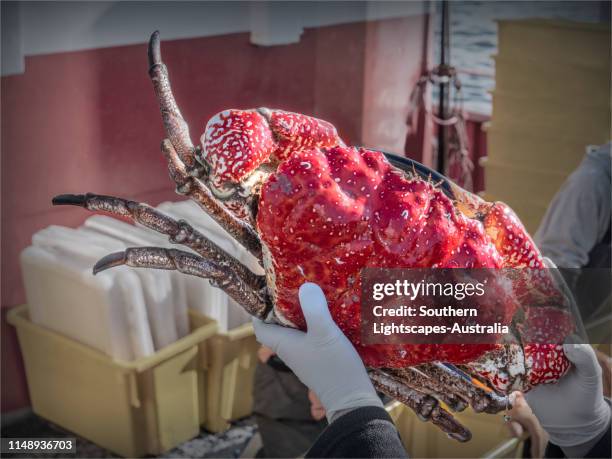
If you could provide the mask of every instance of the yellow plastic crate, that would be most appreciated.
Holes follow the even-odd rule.
[[[611,118],[609,105],[606,107],[588,100],[574,101],[575,100],[545,98],[537,93],[524,93],[518,94],[498,89],[491,91],[493,100],[492,119],[492,125],[501,130],[510,129],[523,135],[552,139],[560,136],[583,140],[585,146],[589,144],[603,144],[609,140]]]
[[[224,333],[218,333],[200,344],[200,352],[202,364],[206,369],[206,382],[200,387],[205,395],[201,398],[206,401],[201,420],[203,427],[212,432],[220,432],[226,430],[232,421],[252,414],[253,399],[252,394],[253,382],[257,359],[257,350],[259,346],[256,341],[252,325],[248,323]]]
[[[554,62],[547,61],[529,53],[518,59],[501,56],[493,56],[495,63],[495,89],[505,93],[520,95],[525,94],[536,95],[540,98],[570,105],[575,102],[588,105],[604,105],[609,106],[610,96],[609,71],[610,60],[598,63],[603,65],[599,68],[594,68],[590,66],[570,63],[566,61]]]
[[[504,201],[514,199],[514,203],[535,203],[542,207],[546,208],[572,171],[558,172],[532,169],[525,167],[517,167],[512,165],[499,163],[488,160],[485,164],[485,188],[486,192]]]
[[[475,413],[469,408],[460,413],[452,413],[455,418],[472,431],[472,438],[469,442],[461,443],[450,438],[430,422],[424,422],[418,419],[414,412],[399,402],[395,401],[387,405],[386,409],[395,423],[403,443],[410,457],[445,458],[471,458],[482,457],[495,458],[506,457],[511,458],[520,456],[522,449],[522,440],[511,438],[505,425],[502,414],[493,415],[481,413]]]
[[[24,360],[32,406],[35,413],[105,448],[123,456],[136,457],[151,454],[159,454],[198,434],[205,401],[198,395],[206,381],[197,347],[214,335],[217,329],[216,323],[190,310],[192,333],[148,357],[129,362],[114,361],[105,354],[31,322],[28,317],[27,306],[18,306],[8,313],[8,321],[16,327]]]
[[[559,134],[552,139],[539,134],[521,132],[510,127],[498,126],[493,124],[487,132],[488,149],[487,156],[480,163],[492,162],[498,164],[504,164],[513,167],[525,168],[536,171],[541,170],[549,172],[562,173],[566,174],[574,170],[580,163],[585,155],[586,147],[584,138],[578,138]]]
[[[510,19],[506,20],[498,20],[498,46],[499,54],[510,59],[519,61],[528,57],[536,57],[546,63],[556,63],[577,64],[591,67],[595,71],[608,72],[610,65],[610,26],[606,24],[597,24],[573,21],[545,19]]]

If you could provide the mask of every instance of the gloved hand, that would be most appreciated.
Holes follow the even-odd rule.
[[[265,323],[253,317],[253,323],[257,340],[262,344],[272,349],[293,371],[303,383],[316,393],[325,409],[330,423],[340,415],[352,409],[367,406],[383,406],[368,376],[362,361],[353,346],[336,325],[330,314],[325,297],[320,287],[312,283],[304,283],[299,290],[299,299],[308,329],[307,333],[292,329]]]
[[[567,357],[573,364],[568,374],[555,384],[538,386],[524,395],[533,412],[549,435],[551,442],[561,447],[567,457],[584,457],[610,426],[611,408],[602,395],[602,372],[593,349],[589,344],[570,344],[566,343],[563,347]]]
[[[555,384],[537,386],[525,395],[527,402],[554,444],[562,448],[567,457],[583,457],[595,444],[609,426],[611,414],[610,406],[603,398],[602,371],[593,348],[587,344],[573,344],[585,342],[585,338],[570,335],[564,345],[564,352],[573,365],[568,374]],[[552,260],[543,258],[560,290],[571,300],[574,313],[578,312],[570,290]]]

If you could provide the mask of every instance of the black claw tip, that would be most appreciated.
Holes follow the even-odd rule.
[[[63,194],[56,196],[52,199],[52,205],[73,205],[78,206],[85,207],[86,203],[86,195]]]
[[[150,38],[148,50],[149,66],[152,67],[157,64],[161,64],[160,34],[159,31],[154,31]]]
[[[126,253],[122,251],[109,254],[98,261],[93,268],[93,274],[95,275],[100,272],[113,267],[124,265],[126,262]]]
[[[472,436],[471,432],[466,429],[462,430],[464,431],[458,432],[449,433],[449,437],[450,437],[462,443],[471,440]]]

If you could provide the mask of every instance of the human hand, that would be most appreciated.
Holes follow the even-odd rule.
[[[260,347],[257,352],[257,354],[258,358],[261,363],[266,364],[271,357],[274,356],[274,352],[272,350],[265,346],[260,346]]]
[[[563,346],[566,356],[574,364],[567,374],[555,384],[537,386],[525,395],[527,402],[545,430],[549,434],[551,442],[561,447],[567,457],[584,457],[610,425],[610,407],[603,397],[602,388],[602,371],[594,351],[589,344],[568,344]]]
[[[319,421],[326,416],[326,412],[324,407],[321,402],[313,391],[309,389],[308,393],[308,397],[311,404],[310,407],[310,413],[314,420]]]
[[[304,384],[314,391],[326,410],[329,422],[333,421],[334,417],[351,409],[366,406],[383,406],[374,389],[361,359],[353,346],[336,325],[331,316],[322,290],[316,284],[306,283],[299,288],[299,299],[308,329],[306,333],[300,331],[271,324],[267,324],[256,318],[252,319],[258,341],[273,350],[293,371]]]
[[[523,393],[516,391],[511,394],[510,398],[512,402],[512,409],[507,412],[511,419],[507,425],[510,430],[512,435],[518,438],[522,438],[525,430],[531,439],[530,457],[535,459],[544,457],[545,450],[549,439],[548,435],[542,427],[526,401]]]
[[[597,357],[598,362],[602,369],[603,395],[609,398],[612,396],[612,359],[602,351],[595,349],[595,353]]]

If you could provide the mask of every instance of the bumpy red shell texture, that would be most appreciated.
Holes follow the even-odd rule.
[[[210,176],[215,186],[240,182],[265,162],[278,163],[278,170],[263,184],[257,220],[258,232],[269,251],[275,277],[273,285],[277,313],[294,325],[304,329],[305,323],[297,301],[297,290],[304,281],[314,281],[324,288],[334,320],[354,344],[367,365],[375,367],[401,367],[437,360],[455,363],[484,362],[482,374],[488,374],[491,362],[484,355],[501,349],[494,344],[444,345],[362,345],[360,334],[360,272],[363,267],[414,268],[495,268],[508,267],[541,269],[545,267],[537,249],[514,213],[504,203],[486,204],[479,221],[457,210],[456,204],[430,182],[415,177],[411,179],[391,166],[380,152],[345,147],[332,124],[308,116],[276,110],[261,109],[257,110],[225,110],[211,119],[202,138],[202,155],[211,168]],[[535,343],[524,347],[525,364],[533,372],[528,376],[534,383],[556,380],[569,366],[559,346]],[[500,310],[490,311],[508,322],[519,305],[509,300]],[[503,371],[488,375],[502,387],[511,383]],[[533,318],[535,324],[551,319],[545,314]],[[527,285],[517,291],[532,292]]]
[[[220,186],[225,182],[238,182],[270,158],[282,161],[291,153],[299,152],[316,147],[334,146],[340,142],[335,127],[326,121],[299,114],[277,110],[242,110],[230,109],[219,113],[209,120],[201,140],[204,158],[211,167],[211,176],[215,184]]]
[[[564,353],[561,345],[541,343],[537,344],[526,344],[522,347],[518,345],[512,345],[505,348],[500,348],[488,354],[483,358],[469,365],[482,377],[490,381],[492,385],[500,391],[508,393],[514,390],[520,390],[525,391],[538,385],[557,381],[570,368],[570,363]]]
[[[475,345],[384,345],[362,346],[360,340],[360,295],[359,272],[364,267],[450,267],[497,268],[503,266],[503,260],[485,233],[481,224],[456,212],[450,199],[430,183],[419,179],[409,180],[387,162],[382,153],[363,149],[338,147],[329,149],[315,149],[290,156],[263,186],[257,222],[260,235],[271,253],[274,263],[277,312],[302,329],[305,325],[301,311],[296,304],[296,291],[305,280],[318,282],[325,291],[333,317],[343,331],[356,346],[367,365],[400,367],[435,360],[459,363],[473,360],[495,346],[489,344]]]
[[[218,114],[209,120],[201,140],[206,160],[211,167],[211,175],[217,183],[232,181],[238,182],[268,158],[276,148],[273,137],[263,116],[255,111],[227,110]]]
[[[492,344],[448,345],[362,345],[360,333],[360,270],[365,267],[440,268],[502,268],[510,257],[532,266],[541,259],[535,248],[526,245],[524,230],[514,215],[503,206],[494,207],[488,219],[496,219],[494,239],[481,222],[467,217],[456,210],[452,201],[430,182],[417,178],[411,179],[391,166],[380,152],[344,147],[313,149],[293,154],[279,165],[278,169],[263,186],[257,221],[259,234],[270,251],[275,275],[276,310],[283,317],[300,328],[306,327],[296,299],[298,287],[305,281],[317,282],[325,291],[332,315],[339,326],[354,344],[368,366],[401,367],[437,360],[455,363],[472,362],[497,346]],[[511,317],[517,305],[508,303],[504,319]],[[507,234],[517,242],[516,248],[508,242]]]

